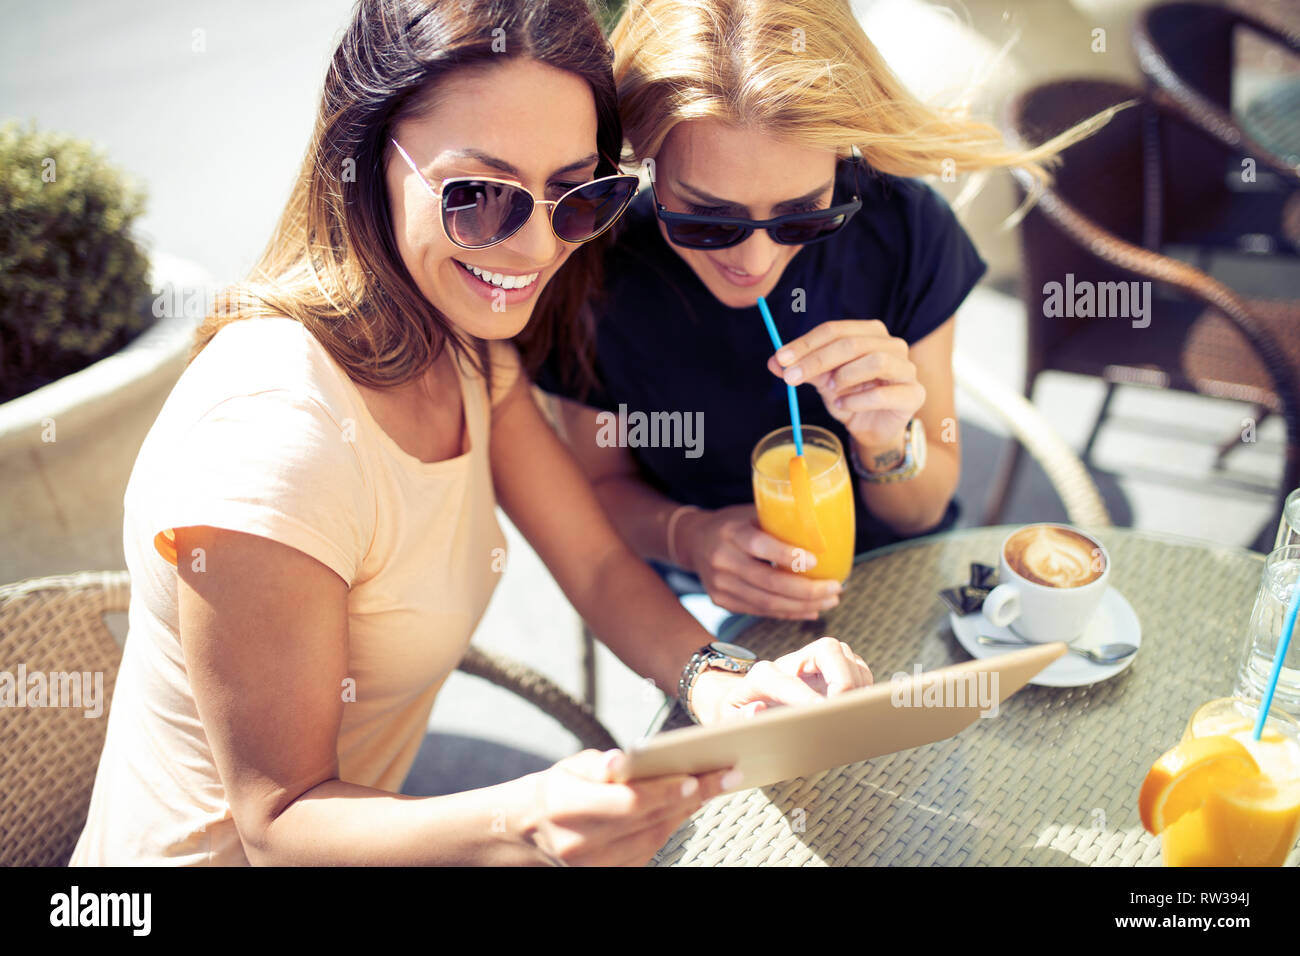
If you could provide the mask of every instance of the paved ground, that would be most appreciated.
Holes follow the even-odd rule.
[[[56,5],[0,2],[0,119],[18,117],[94,139],[149,188],[150,207],[141,230],[156,246],[199,262],[222,282],[240,277],[259,252],[286,197],[308,136],[328,52],[351,4],[340,0],[177,0],[173,3],[71,1]],[[1233,452],[1223,473],[1211,469],[1211,449],[1218,440],[1239,430],[1248,408],[1186,396],[1130,390],[1120,395],[1096,447],[1092,470],[1116,522],[1245,546],[1273,519],[1269,499],[1252,488],[1272,482],[1280,468],[1281,430],[1277,421],[1264,424],[1257,443]],[[430,737],[406,788],[432,794],[482,785],[542,767],[573,749],[573,739],[515,699],[457,673],[443,691],[430,724]],[[512,528],[510,564],[476,639],[481,645],[529,661],[575,692],[579,689],[577,619],[540,562]],[[1015,77],[1036,77],[1065,71],[1129,75],[1122,15],[1111,26],[1109,55],[1085,53],[1092,20],[1062,2],[1013,5],[1014,17],[1001,17],[1002,4],[978,1],[966,4],[993,51],[1020,28]],[[1006,285],[982,287],[961,312],[957,348],[1013,384],[1021,377],[1024,309]],[[599,714],[622,742],[632,741],[650,724],[661,698],[601,647]],[[1034,399],[1059,431],[1078,448],[1085,441],[1103,394],[1096,381],[1049,374],[1040,383]],[[960,496],[972,521],[1003,445],[993,419],[961,398],[965,460]],[[1030,521],[1065,517],[1040,471],[1027,467],[1005,521]],[[971,229],[1004,281],[1008,241],[991,230],[989,212],[976,209]],[[1271,275],[1246,275],[1242,280],[1276,294],[1300,292]],[[1104,13],[1116,4],[1091,4]]]

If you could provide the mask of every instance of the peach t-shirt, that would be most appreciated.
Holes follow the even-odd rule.
[[[195,707],[178,630],[176,554],[170,529],[202,524],[254,534],[292,546],[334,570],[348,585],[348,674],[355,682],[355,700],[344,703],[337,748],[342,781],[398,792],[421,744],[435,695],[462,657],[499,577],[506,542],[496,518],[488,451],[491,408],[483,377],[463,368],[460,374],[469,450],[453,459],[425,464],[404,451],[372,418],[358,389],[304,326],[288,318],[239,319],[221,330],[183,373],[142,445],[125,494],[124,544],[132,585],[128,633],[88,816],[71,864],[247,864],[226,794]],[[491,343],[493,399],[503,396],[520,372],[517,354],[511,344]],[[180,555],[191,563],[209,556]]]

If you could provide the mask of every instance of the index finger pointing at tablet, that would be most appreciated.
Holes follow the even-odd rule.
[[[736,694],[729,702],[736,707],[756,701],[778,704],[800,704],[820,701],[823,697],[801,679],[778,668],[772,661],[760,660],[747,672]]]
[[[873,681],[870,670],[858,655],[846,644],[831,637],[824,637],[779,659],[776,666],[798,677],[813,674],[819,675],[824,683],[827,696],[860,687],[869,686]]]

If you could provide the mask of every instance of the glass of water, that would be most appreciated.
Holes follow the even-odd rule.
[[[1295,591],[1300,585],[1300,543],[1278,548],[1267,557],[1260,586],[1243,646],[1237,678],[1235,695],[1257,699],[1261,698],[1271,675],[1287,609]],[[1300,637],[1293,636],[1279,676],[1273,706],[1294,715],[1300,715]]]
[[[1300,488],[1293,491],[1286,497],[1274,545],[1274,550],[1291,545],[1300,545]]]

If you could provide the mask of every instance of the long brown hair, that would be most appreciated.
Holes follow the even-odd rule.
[[[229,322],[258,315],[287,316],[301,322],[356,382],[376,389],[400,384],[422,373],[447,345],[485,376],[490,375],[486,343],[461,334],[420,292],[401,259],[395,239],[384,174],[393,126],[428,109],[430,91],[456,68],[502,63],[506,58],[529,58],[581,76],[590,85],[596,106],[598,152],[617,159],[623,146],[609,46],[586,0],[359,0],[330,63],[312,137],[289,201],[248,280],[225,291],[197,331],[191,359]],[[590,284],[599,281],[597,249],[577,249],[541,294],[530,323],[544,342],[567,341],[569,323]],[[597,176],[616,172],[603,158]]]

